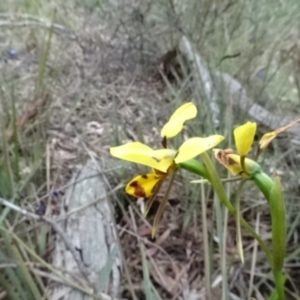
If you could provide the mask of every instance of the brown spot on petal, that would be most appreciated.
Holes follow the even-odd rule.
[[[219,150],[216,155],[216,158],[219,160],[223,159],[222,158],[222,150]]]
[[[137,197],[146,197],[146,195],[144,189],[139,185],[137,181],[134,181],[130,183],[130,187],[133,187],[134,189],[134,195]]]
[[[236,164],[236,160],[235,162],[231,157],[227,157],[227,162],[229,166],[231,166],[235,164]]]
[[[144,179],[148,179],[148,177],[149,176],[145,175],[140,176]]]

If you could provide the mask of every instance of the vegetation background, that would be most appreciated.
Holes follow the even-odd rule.
[[[225,1],[209,0],[155,0],[151,1],[115,0],[7,0],[0,3],[0,125],[1,130],[0,151],[0,197],[28,210],[50,215],[58,213],[60,200],[71,175],[82,166],[91,153],[106,166],[108,179],[112,189],[141,171],[138,167],[127,164],[111,171],[116,162],[109,157],[108,147],[132,140],[139,140],[156,147],[160,144],[159,131],[170,115],[180,104],[193,99],[198,108],[198,118],[190,123],[183,136],[174,139],[173,146],[178,145],[182,139],[192,135],[205,136],[215,131],[209,107],[209,99],[204,99],[197,91],[197,85],[204,84],[192,82],[188,63],[179,55],[171,62],[163,59],[165,54],[174,49],[183,35],[193,41],[212,73],[223,72],[240,81],[252,99],[273,113],[284,116],[290,113],[299,114],[300,104],[300,2],[296,0]],[[128,276],[124,275],[121,292],[124,299],[204,299],[205,278],[204,274],[203,227],[208,228],[211,282],[210,299],[267,299],[273,288],[272,276],[264,255],[247,233],[243,232],[245,263],[240,263],[235,244],[235,221],[223,208],[216,213],[216,203],[208,187],[204,190],[207,210],[205,219],[201,213],[201,185],[189,184],[193,177],[183,171],[176,181],[156,239],[150,240],[150,230],[133,203],[120,188],[115,196],[125,209],[116,213],[118,227],[127,229],[121,236],[125,264],[129,267],[134,296],[129,291]],[[0,299],[47,299],[47,286],[51,280],[49,267],[55,237],[50,226],[37,221],[28,219],[4,206],[0,206]],[[286,290],[289,299],[296,299],[300,296],[299,197],[299,150],[286,147],[287,136],[274,142],[265,159],[265,167],[271,175],[276,168],[284,183],[287,210],[288,242],[285,270],[288,275]],[[268,207],[262,197],[253,187],[249,186],[242,199],[241,205],[244,216],[266,241],[270,241],[270,219]],[[232,128],[248,120],[248,115],[231,109],[226,92],[218,80],[213,79],[220,108],[218,133],[231,137]],[[130,209],[138,228],[136,229],[124,216]],[[145,254],[136,246],[139,235],[147,248]],[[236,186],[232,185],[227,192],[234,194]],[[269,129],[261,125],[259,134]],[[162,77],[161,66],[168,68]],[[148,220],[150,225],[153,217],[150,213]]]

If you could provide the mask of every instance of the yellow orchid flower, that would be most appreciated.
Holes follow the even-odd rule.
[[[149,198],[146,207],[146,215],[149,210],[161,185],[167,176],[173,174],[170,185],[167,191],[169,191],[174,178],[175,172],[179,164],[190,160],[202,153],[213,148],[225,138],[220,135],[214,135],[207,137],[194,137],[187,140],[176,150],[167,148],[167,138],[176,136],[183,128],[185,121],[195,118],[197,113],[196,107],[191,101],[178,108],[172,115],[167,123],[163,127],[160,134],[163,138],[163,149],[154,150],[148,146],[138,142],[132,142],[119,146],[110,148],[111,155],[118,158],[147,166],[152,168],[152,172],[144,175],[135,176],[126,186],[126,192],[132,196],[139,197]],[[152,235],[154,235],[163,210],[167,202],[168,192],[167,192],[160,205],[154,221]]]
[[[187,161],[208,150],[213,148],[225,138],[219,135],[213,135],[205,138],[196,137],[186,140],[177,150],[167,148],[155,150],[146,145],[139,142],[132,142],[119,146],[110,148],[111,155],[118,158],[147,166],[152,168],[153,172],[145,175],[135,177],[126,187],[126,192],[135,197],[140,197],[145,194],[145,198],[151,196],[153,189],[157,183],[175,170],[177,164]],[[190,102],[183,105],[176,110],[161,131],[161,136],[164,138],[174,137],[182,130],[184,122],[195,117],[197,113],[196,106],[191,102]],[[161,171],[160,175],[158,175],[158,171]]]
[[[241,164],[241,156],[237,154],[236,155],[232,149],[227,149],[223,150],[219,149],[214,149],[215,159],[216,157],[217,161],[230,171],[233,175],[239,175],[245,178],[250,177],[247,175],[253,175],[257,172],[260,171],[260,166],[254,161],[250,159],[246,158],[245,157],[244,166],[244,170]]]
[[[252,175],[256,172],[257,168],[253,163],[257,165],[254,161],[247,158],[246,157],[250,150],[252,146],[256,132],[257,126],[255,122],[246,122],[246,123],[238,127],[234,130],[234,134],[235,144],[237,149],[238,155],[234,154],[233,150],[229,149],[225,150],[215,149],[214,151],[216,159],[230,171],[234,175],[238,174],[244,177],[248,175]],[[269,144],[278,134],[283,132],[287,130],[293,126],[300,121],[300,118],[286,125],[271,132],[264,134],[259,143],[258,149],[256,157],[257,158],[260,152],[269,145]]]

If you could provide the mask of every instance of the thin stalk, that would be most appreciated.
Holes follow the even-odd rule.
[[[228,300],[228,287],[226,261],[226,247],[225,245],[226,241],[224,236],[223,235],[223,224],[225,220],[224,220],[222,211],[222,207],[220,202],[216,194],[214,194],[214,204],[216,212],[217,233],[218,235],[221,261],[222,283],[222,300]]]
[[[157,228],[163,212],[166,206],[168,201],[168,197],[171,190],[172,185],[173,185],[176,173],[176,169],[172,174],[172,176],[166,192],[160,204],[157,212],[154,219],[152,231],[151,235],[153,239],[154,238],[156,233]]]
[[[12,101],[12,113],[13,131],[14,151],[14,158],[13,163],[14,169],[14,173],[17,183],[20,179],[19,162],[19,141],[17,123],[17,110],[15,100],[14,86],[12,85],[11,97]]]
[[[240,182],[237,190],[235,203],[236,213],[236,226],[237,230],[236,237],[236,241],[239,255],[242,262],[243,263],[244,263],[244,259],[243,248],[241,232],[240,219],[240,200],[244,184],[245,184],[246,180],[244,180]]]
[[[225,206],[224,208],[223,227],[223,235],[222,233],[223,239],[221,257],[221,266],[223,282],[222,281],[223,291],[223,298],[221,299],[228,299],[229,295],[228,278],[227,258],[226,252],[227,254],[226,243],[227,239],[228,223],[228,210]]]
[[[49,27],[48,37],[46,43],[45,48],[41,51],[41,55],[39,65],[38,75],[36,80],[35,89],[35,97],[36,99],[41,95],[44,88],[43,83],[45,73],[48,59],[49,57],[52,39],[53,34],[54,30],[54,21],[56,16],[56,12],[54,12],[52,18],[51,27]]]

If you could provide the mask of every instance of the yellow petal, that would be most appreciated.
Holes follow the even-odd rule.
[[[178,151],[178,155],[176,156],[175,161],[176,164],[181,163],[187,161],[208,150],[215,147],[217,145],[224,139],[224,137],[220,135],[214,135],[207,137],[203,138],[197,137],[191,138],[184,142],[180,147]]]
[[[254,137],[256,132],[256,128],[257,126],[255,122],[248,122],[236,128],[234,131],[235,144],[238,152],[240,156],[246,156],[248,153],[253,143]]]
[[[110,154],[115,157],[128,161],[132,162],[137,163],[161,170],[161,171],[167,171],[164,169],[162,170],[158,163],[159,159],[155,157],[155,150],[154,150],[148,146],[139,142],[132,142],[119,146],[110,148]]]
[[[145,198],[150,197],[157,183],[165,177],[163,176],[159,176],[153,173],[148,173],[150,174],[136,176],[136,177],[129,182],[126,187],[126,192],[131,195],[137,197],[143,197]]]
[[[300,119],[298,119],[294,121],[283,127],[279,128],[274,131],[264,134],[259,143],[259,148],[260,150],[266,148],[269,144],[278,134],[283,132],[287,130],[293,126],[297,123],[300,122]]]
[[[197,109],[195,105],[191,102],[188,102],[179,107],[173,114],[170,118],[169,120],[164,126],[161,131],[161,137],[165,137],[170,138],[175,136],[182,130],[184,122],[190,119],[192,119],[196,117],[197,113]]]
[[[171,174],[176,168],[176,164],[175,166],[174,159],[172,158],[164,158],[166,159],[162,159],[158,164],[158,168],[153,168],[153,172],[159,175],[166,174]]]
[[[157,149],[159,150],[154,150],[153,154],[153,158],[157,160],[157,161],[161,161],[163,159],[169,158],[173,160],[177,153],[177,151],[176,150],[170,149]]]
[[[174,165],[174,158],[177,153],[177,151],[172,149],[160,149],[158,150],[154,150],[153,158],[157,161],[156,167],[154,169],[158,170],[164,173],[168,172],[169,168]]]

